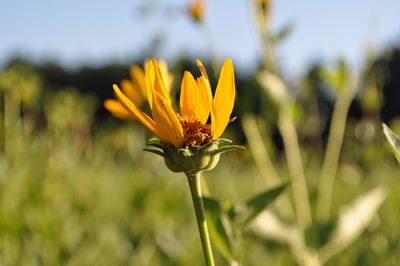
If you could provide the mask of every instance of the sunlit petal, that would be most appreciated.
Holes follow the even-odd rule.
[[[154,121],[146,114],[143,112],[128,99],[120,90],[117,85],[114,84],[113,87],[114,91],[122,106],[137,120],[152,132],[156,135],[160,137],[155,125]]]
[[[197,112],[201,106],[199,104],[199,94],[196,82],[190,72],[186,71],[183,77],[181,86],[180,103],[180,111],[182,116],[188,119],[198,119]]]
[[[169,94],[166,88],[164,79],[163,74],[160,67],[158,63],[155,59],[152,59],[150,65],[150,67],[153,67],[154,79],[154,91],[160,94],[163,99],[170,105],[171,105],[171,101],[169,95]]]
[[[127,120],[133,120],[134,118],[134,116],[130,113],[123,107],[119,101],[111,99],[108,99],[103,102],[104,106],[108,111],[112,113],[112,115],[120,119]]]
[[[197,78],[198,100],[199,103],[198,106],[197,116],[199,121],[204,124],[206,123],[210,113],[212,105],[212,94],[211,89],[208,81],[204,76],[200,76],[202,77]]]
[[[181,147],[183,142],[183,130],[178,118],[172,107],[163,97],[160,93],[154,91],[153,100],[154,98],[153,104],[152,115],[158,132],[160,133],[159,136],[163,141],[173,145],[177,148]]]
[[[126,97],[127,96],[136,106],[142,106],[144,101],[144,98],[142,94],[139,89],[140,88],[135,87],[131,81],[125,79],[121,81],[121,87],[122,91]]]
[[[217,139],[222,134],[229,122],[231,113],[233,109],[235,96],[235,91],[234,70],[232,61],[228,58],[224,63],[220,75],[214,97],[212,109],[212,129],[213,139]]]
[[[151,109],[152,109],[153,103],[153,98],[154,82],[155,74],[154,69],[154,65],[153,61],[146,61],[145,64],[145,89],[146,93],[145,94],[149,104],[150,108]]]
[[[200,60],[198,59],[196,59],[196,64],[198,67],[201,73],[203,78],[204,78],[204,83],[202,80],[201,83],[205,85],[205,93],[207,96],[207,98],[205,98],[205,103],[207,104],[207,108],[208,108],[208,104],[212,102],[212,98],[211,87],[208,75],[206,70],[204,66]],[[208,117],[208,115],[210,112],[212,118],[215,117],[213,113],[214,113],[214,111],[211,107],[209,112],[207,110],[207,115],[204,114],[207,118],[202,117],[202,121],[207,120]],[[215,121],[215,119],[212,119],[212,121]],[[212,128],[214,125],[215,124],[212,124]],[[213,130],[212,130],[213,132],[215,131]],[[199,85],[199,80],[198,83]]]
[[[154,58],[150,61],[145,63],[145,68],[147,65],[147,68],[145,74],[145,84],[146,96],[148,100],[151,110],[153,107],[153,97],[154,91],[158,92],[167,102],[168,104],[172,104],[170,99],[169,94],[166,88],[162,72],[158,63]]]
[[[164,60],[160,60],[159,62],[160,70],[161,70],[165,85],[167,92],[170,93],[173,81],[173,75],[169,73],[168,69],[168,65],[167,64]]]
[[[208,80],[209,80],[206,70],[202,63],[199,59],[196,59],[196,64],[198,67],[202,75]]]
[[[136,88],[140,90],[141,94],[144,96],[146,96],[145,83],[145,74],[143,70],[138,66],[137,65],[133,65],[130,69],[130,74],[132,82]]]

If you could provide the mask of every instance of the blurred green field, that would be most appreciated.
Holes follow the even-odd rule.
[[[30,67],[17,64],[1,71],[0,78],[1,109],[0,198],[0,265],[152,265],[204,265],[193,210],[185,175],[170,173],[160,157],[141,151],[150,135],[137,122],[119,122],[109,115],[94,124],[94,113],[103,105],[94,95],[83,94],[70,86],[56,90],[48,88],[45,81]],[[350,118],[347,122],[342,152],[333,190],[333,217],[356,198],[375,187],[382,186],[388,189],[388,196],[361,236],[346,249],[329,260],[327,265],[397,265],[400,260],[399,222],[400,218],[400,170],[382,133],[380,122],[376,117],[365,116],[359,119]],[[267,176],[255,164],[251,149],[246,144],[247,150],[223,155],[218,168],[204,174],[205,194],[219,200],[223,206],[239,203],[270,187]],[[240,255],[241,265],[297,265],[287,243],[265,238],[250,228],[243,232]],[[323,147],[306,142],[310,127],[304,127],[312,117],[307,111],[307,101],[298,101],[299,113],[295,124],[298,131],[312,211],[314,217]],[[253,117],[257,122],[271,160],[282,180],[290,180],[284,153],[273,145],[271,134],[274,105],[266,106],[269,101],[267,96],[262,102],[263,112]],[[315,223],[304,231],[307,246],[318,248],[330,237],[329,225],[335,222],[334,218],[325,224]],[[244,141],[240,133],[248,113],[239,113],[243,98],[238,98],[237,119],[224,136],[232,138],[236,143]],[[275,205],[268,209],[280,214],[282,220],[289,225],[296,221]],[[216,249],[216,265],[227,265],[226,261]],[[254,88],[254,80],[240,84]],[[245,92],[247,87],[238,87],[238,94]],[[398,132],[399,124],[394,122],[391,127]],[[292,193],[288,189],[284,194],[292,199]]]
[[[395,46],[374,51],[373,37],[365,42],[365,58],[354,67],[348,58],[339,58],[334,62],[316,62],[294,78],[281,62],[280,46],[297,25],[291,21],[279,26],[271,24],[272,0],[249,1],[246,16],[252,26],[235,29],[248,31],[258,41],[255,68],[242,73],[234,61],[237,93],[233,115],[238,118],[228,126],[222,137],[232,139],[234,144],[246,146],[246,150],[223,154],[219,164],[214,170],[202,174],[202,184],[216,265],[242,266],[279,265],[320,266],[324,265],[397,266],[400,262],[400,167],[382,131],[383,121],[395,132],[400,133],[399,84],[400,48]],[[144,266],[195,266],[205,265],[187,180],[184,174],[169,171],[161,157],[144,151],[146,141],[153,136],[136,121],[120,121],[106,112],[102,101],[113,97],[112,84],[129,78],[129,66],[119,63],[97,66],[66,67],[54,62],[32,62],[22,56],[0,67],[0,266],[108,266],[121,265]],[[149,17],[166,13],[159,22],[171,19],[173,27],[177,25],[171,17],[185,16],[199,32],[200,45],[206,52],[203,58],[213,89],[217,83],[221,56],[206,15],[207,2],[194,0],[171,7],[147,0],[136,14],[144,23],[153,24]],[[197,77],[199,73],[192,59],[177,57],[169,66],[174,78],[171,95],[178,106],[180,82],[184,71],[189,70]],[[154,56],[160,52],[165,40],[167,49],[176,49],[164,36],[167,27],[160,27],[149,43],[136,54]],[[271,205],[256,197],[286,184],[286,189]],[[378,7],[369,29],[371,36],[378,35],[379,21],[383,13]],[[254,219],[245,220],[252,214],[249,202],[257,204]],[[169,51],[182,57],[185,51]],[[143,58],[134,63],[142,66]],[[142,33],[133,32],[141,38]],[[347,6],[340,4],[336,8]]]

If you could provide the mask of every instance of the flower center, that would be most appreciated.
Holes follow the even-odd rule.
[[[180,122],[182,126],[183,130],[183,145],[188,147],[201,146],[207,143],[211,140],[211,127],[208,125],[203,124],[200,122],[196,120],[190,120],[182,118],[180,118]]]

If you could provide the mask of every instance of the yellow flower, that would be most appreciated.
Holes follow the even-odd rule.
[[[170,98],[165,83],[165,78],[157,61],[153,58],[150,62],[144,78],[145,88],[145,94],[151,110],[151,117],[142,111],[139,106],[114,84],[113,88],[120,103],[130,115],[141,123],[158,137],[162,141],[172,145],[177,148],[201,146],[219,138],[222,134],[229,123],[234,104],[235,94],[234,68],[231,60],[227,59],[222,68],[214,97],[213,99],[209,80],[205,69],[201,62],[197,59],[196,63],[202,75],[195,80],[191,73],[186,71],[184,74],[181,85],[180,104],[180,114],[176,113],[172,107]],[[211,116],[211,123],[207,124],[209,116]]]
[[[142,107],[147,97],[146,95],[145,82],[145,71],[135,64],[130,67],[130,80],[123,79],[120,84],[123,92],[137,107]],[[108,99],[104,101],[104,107],[109,111],[116,117],[120,119],[127,120],[132,120],[136,118],[122,106],[119,101],[114,99]],[[163,74],[163,77],[165,80],[166,87],[169,93],[172,84],[173,78],[172,74],[168,73],[168,67],[165,61],[161,60],[159,64],[161,70]],[[149,64],[147,59],[144,64],[144,69],[147,69]]]
[[[189,4],[187,9],[189,14],[195,21],[200,22],[203,20],[204,15],[205,5],[204,0],[192,0]]]

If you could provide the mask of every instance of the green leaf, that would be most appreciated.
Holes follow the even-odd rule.
[[[385,124],[382,124],[383,128],[383,131],[389,143],[396,158],[399,163],[400,163],[400,140],[398,136]]]
[[[288,23],[285,25],[276,32],[272,34],[271,38],[271,42],[272,42],[275,44],[277,44],[281,42],[285,39],[293,32],[294,28],[294,24],[292,23]]]
[[[266,94],[270,96],[270,97],[275,103],[279,104],[283,104],[288,102],[293,99],[289,92],[286,85],[282,79],[280,77],[273,73],[269,71],[265,70],[258,73],[256,78]]]
[[[321,78],[339,95],[347,91],[353,87],[352,82],[352,76],[348,65],[344,58],[339,58],[336,62],[335,66],[331,69],[320,69],[319,73]]]
[[[332,234],[332,237],[329,242],[318,250],[318,254],[323,264],[333,256],[346,248],[357,239],[371,222],[380,207],[387,196],[387,192],[385,188],[379,186],[356,198],[353,202],[341,209],[337,221],[337,225]]]
[[[279,196],[285,189],[288,185],[288,183],[284,183],[274,188],[264,192],[252,198],[246,202],[247,216],[244,221],[244,227],[248,224],[261,212]]]
[[[227,228],[230,224],[222,222],[226,218],[224,213],[218,201],[212,198],[207,197],[203,197],[204,207],[205,205],[205,211],[207,223],[211,237],[216,247],[221,254],[230,262],[234,260],[233,257],[232,245],[229,237]],[[228,231],[231,232],[231,230]]]
[[[314,221],[313,225],[309,227],[304,230],[305,242],[310,246],[317,248],[319,248],[326,244],[332,237],[332,232],[336,229],[337,221],[337,217],[333,217],[327,221],[321,222],[318,221]]]

